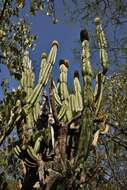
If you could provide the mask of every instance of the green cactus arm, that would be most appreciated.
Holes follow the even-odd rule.
[[[82,43],[82,66],[83,84],[83,106],[84,106],[81,119],[81,129],[79,143],[78,148],[78,152],[76,157],[76,161],[77,161],[81,158],[84,160],[86,160],[87,156],[88,156],[89,148],[91,141],[92,134],[93,128],[93,114],[92,110],[93,98],[93,93],[91,81],[92,81],[92,70],[91,65],[89,59],[90,55],[89,50],[89,39],[88,34],[86,30],[82,30],[80,34],[80,38]]]
[[[79,102],[78,105],[77,105],[76,101],[77,103],[78,101],[76,99],[76,95],[73,93],[72,92],[69,96],[69,100],[68,111],[69,118],[68,116],[68,123],[70,123],[71,122],[71,124],[69,125],[71,129],[78,128],[79,128],[79,125],[74,124],[77,122],[75,122],[76,120],[73,119],[75,118],[76,111],[77,113],[79,111]],[[78,111],[77,110],[77,108],[78,106]],[[73,123],[72,120],[73,121],[74,120],[74,121]]]
[[[40,112],[40,103],[39,99],[38,99],[33,108],[33,113],[32,113],[34,120],[34,122],[36,122],[39,116]]]
[[[66,120],[70,119],[69,113],[70,109],[69,111],[68,106],[69,94],[67,84],[67,75],[69,63],[68,60],[64,59],[63,59],[61,60],[60,60],[59,64],[60,72],[59,83],[59,87],[61,102],[62,104],[58,114],[58,119],[60,118],[65,121],[68,121]]]
[[[62,120],[66,122],[68,121],[68,122],[72,120],[73,115],[70,104],[69,98],[68,96],[68,100],[64,100],[63,99],[62,104],[59,111],[58,115],[58,119],[59,121]]]
[[[39,77],[39,82],[41,78],[42,77],[43,71],[45,68],[47,64],[47,55],[44,51],[41,56],[41,63]]]
[[[101,22],[100,18],[96,17],[98,18],[95,18],[96,28],[96,32],[98,43],[98,44],[100,51],[100,59],[103,70],[102,74],[100,73],[97,80],[97,87],[95,93],[95,102],[96,112],[95,114],[97,115],[100,109],[103,93],[105,79],[105,75],[108,70],[109,63],[107,49],[107,44],[104,32],[102,28]]]
[[[96,110],[95,113],[97,115],[100,109],[102,98],[104,86],[105,77],[102,73],[98,73],[98,75],[96,77],[96,85],[94,93],[94,106]]]
[[[42,136],[41,136],[37,138],[34,145],[34,149],[35,153],[38,153],[39,152],[42,139]]]
[[[46,66],[47,66],[47,55],[44,51],[41,56],[41,61],[40,70],[38,84],[40,82],[42,77],[44,73],[42,72],[44,71]],[[35,105],[33,109],[33,113],[34,119],[36,122],[38,118],[40,113],[40,106],[41,92],[37,99]]]
[[[24,90],[26,93],[26,98],[25,96],[26,103],[29,97],[30,97],[33,91],[34,85],[34,78],[35,78],[32,67],[30,58],[29,57],[29,53],[27,50],[24,54],[23,61],[23,71],[21,81],[21,86]],[[34,118],[32,112],[32,110],[26,117],[26,124],[25,124],[21,127],[25,130],[23,131],[29,131],[27,132],[29,137],[31,136],[33,132],[34,122]],[[31,109],[34,110],[34,109],[35,108]]]
[[[23,88],[26,93],[26,101],[27,101],[31,94],[32,94],[34,86],[34,78],[35,78],[32,68],[31,61],[29,57],[29,53],[27,50],[24,54],[23,61],[23,71],[21,81],[21,87]],[[27,125],[25,125],[29,127],[28,128],[34,125],[33,121],[33,117],[31,113],[29,113],[27,117]]]
[[[20,80],[21,87],[23,87],[26,92],[26,80],[27,82],[26,76],[27,64],[29,60],[28,56],[29,52],[27,50],[24,54],[23,59],[23,69],[21,81]]]
[[[66,113],[67,121],[70,122],[71,121],[73,117],[73,113],[70,105],[70,100],[69,102],[70,98],[67,103],[67,108]]]
[[[60,97],[58,93],[58,90],[56,85],[54,81],[53,82],[52,86],[53,85],[52,87],[53,93],[55,99],[55,103],[60,106],[62,105],[62,103]]]
[[[81,87],[79,79],[79,73],[80,72],[76,71],[74,73],[74,89],[75,93],[79,93],[77,92],[81,93]]]
[[[20,84],[21,82],[21,87],[23,88],[27,95],[26,97],[29,97],[31,93],[32,88],[33,90],[34,84],[34,75],[31,64],[31,61],[29,57],[29,53],[27,50],[24,54],[23,61],[23,71],[21,80]]]
[[[26,72],[27,80],[27,85],[26,83],[27,87],[27,92],[26,101],[27,101],[29,97],[30,97],[33,92],[34,84],[34,78],[35,78],[31,64],[31,60],[29,63],[28,61],[28,67]],[[30,137],[30,133],[32,136],[34,124],[34,120],[35,120],[32,112],[34,111],[34,107],[31,112],[27,115],[27,119],[26,121],[27,123],[25,127],[27,126],[27,129]]]
[[[33,113],[32,113],[34,120],[34,122],[36,122],[39,116],[40,112],[40,106],[41,92],[39,96],[38,94],[38,97],[34,105],[33,109]],[[44,51],[41,56],[41,61],[40,70],[38,84],[40,82],[43,74],[43,71],[47,65],[47,55]]]
[[[56,85],[59,96],[60,96],[60,82],[59,77]]]
[[[82,45],[82,67],[83,83],[83,106],[87,107],[87,106],[89,107],[93,102],[93,93],[91,81],[92,81],[92,70],[91,65],[89,60],[90,56],[89,47],[89,39],[88,34],[86,30],[82,30],[80,34]]]
[[[61,107],[58,114],[58,119],[59,121],[63,119],[64,118],[65,119],[67,108],[68,103],[65,99],[62,103]]]
[[[91,144],[93,129],[93,122],[92,117],[93,119],[93,114],[90,109],[85,109],[85,111],[83,111],[81,124],[81,128],[80,139],[78,147],[78,152],[76,157],[76,161],[78,161],[80,159],[86,160],[88,156],[90,144]]]
[[[90,58],[89,45],[89,39],[87,29],[86,31],[85,29],[81,31],[80,35],[82,46],[82,70],[83,78],[84,82],[88,82],[86,80],[86,78],[88,75],[91,83],[92,77],[92,70],[89,58]],[[84,35],[84,38],[81,37]]]
[[[65,58],[64,60],[60,60],[60,64],[59,62],[60,68],[60,75],[59,79],[60,85],[59,83],[60,92],[60,96],[62,101],[66,100],[66,98],[67,100],[69,96],[67,84],[67,78],[68,66],[68,62]]]
[[[40,82],[43,75],[43,71],[47,65],[47,55],[44,51],[41,56],[41,61],[40,70],[38,84]],[[34,116],[35,118],[38,117],[40,111],[40,107],[39,103],[40,101],[40,97],[41,93],[38,97],[36,104],[35,103]],[[37,120],[36,118],[35,120]]]
[[[26,82],[27,88],[27,100],[28,98],[31,94],[33,91],[34,85],[34,81],[35,77],[33,71],[31,63],[31,59],[28,63],[28,67],[26,72],[27,80],[27,84]]]
[[[52,68],[55,62],[57,51],[58,46],[58,42],[54,41],[52,45],[52,47],[48,57],[47,64],[43,71],[42,76],[41,76],[39,84],[37,84],[37,85],[34,89],[33,93],[31,95],[28,100],[29,107],[32,107],[35,103],[42,90],[47,83],[48,80],[51,73]]]
[[[103,79],[104,77],[102,73],[101,72],[97,74],[96,77],[96,84],[94,92],[94,102],[96,103],[100,95],[102,88],[103,83]]]
[[[81,111],[82,111],[83,107],[83,104],[81,91],[81,87],[79,79],[79,75],[78,71],[75,71],[74,73],[74,77],[73,82],[74,80],[74,86],[75,98],[75,102],[73,103],[77,104],[75,106],[75,110],[76,112]]]
[[[68,60],[64,59],[65,60],[60,60],[60,64],[59,62],[60,68],[60,73],[59,82],[60,96],[62,101],[62,105],[59,113],[62,113],[63,110],[63,114],[65,109],[66,108],[65,114],[62,115],[64,116],[63,119],[65,121],[69,121],[71,120],[73,115],[72,112],[69,102],[69,94],[67,84],[67,75],[69,64]]]
[[[91,84],[92,76],[92,70],[91,65],[89,60],[90,56],[89,47],[89,42],[85,40],[85,41],[82,42],[82,68],[83,80],[86,85],[88,84],[89,85]]]
[[[103,74],[102,77],[100,86],[99,93],[97,99],[95,103],[95,109],[96,107],[95,115],[97,115],[100,109],[102,100],[103,93],[104,87],[105,76]]]
[[[96,28],[96,32],[98,43],[98,44],[100,51],[100,59],[103,70],[103,74],[105,75],[108,69],[109,63],[107,49],[107,43],[105,35],[103,29],[102,30],[101,20],[98,16],[96,19],[95,17]]]
[[[73,114],[74,113],[76,112],[75,96],[75,94],[73,93],[71,95],[70,93],[69,99],[69,103]]]

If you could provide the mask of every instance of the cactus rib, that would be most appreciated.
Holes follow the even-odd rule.
[[[62,105],[58,114],[58,119],[60,120],[65,116],[67,108],[67,105],[65,101],[64,101]]]
[[[27,152],[32,159],[36,162],[39,161],[39,158],[32,147],[30,146],[27,147]]]

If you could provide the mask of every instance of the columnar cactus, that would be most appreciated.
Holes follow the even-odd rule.
[[[35,87],[33,92],[29,98],[28,101],[29,106],[30,104],[30,108],[35,104],[38,97],[44,87],[47,83],[48,80],[51,73],[52,67],[54,65],[56,57],[58,45],[58,42],[57,41],[53,41],[51,50],[47,59],[47,64],[48,62],[47,66],[45,66],[42,72],[42,74],[39,82],[36,87]]]
[[[25,52],[23,60],[24,70],[23,74],[22,72],[21,86],[24,90],[26,94],[26,102],[25,106],[21,107],[16,104],[16,106],[13,113],[12,114],[9,121],[8,126],[7,132],[0,138],[0,143],[1,145],[7,135],[9,135],[18,122],[24,120],[24,116],[28,118],[27,122],[32,122],[33,118],[30,119],[31,116],[32,118],[32,114],[36,109],[36,104],[38,104],[38,99],[42,92],[42,91],[47,83],[48,80],[50,76],[52,68],[55,62],[58,47],[58,43],[57,41],[53,41],[51,50],[48,57],[47,61],[47,65],[42,69],[41,68],[42,73],[40,75],[39,83],[33,89],[34,76],[31,66],[31,61],[30,61],[28,56],[28,52]],[[42,61],[42,66],[44,63],[45,61]],[[18,100],[19,102],[21,101],[19,100]],[[19,105],[21,105],[20,102]],[[35,121],[37,118],[35,119],[34,117]],[[32,126],[29,127],[32,128]],[[43,60],[43,58],[41,59]],[[34,114],[35,116],[35,113]],[[28,129],[28,126],[27,127]],[[27,129],[26,130],[27,132]]]
[[[88,34],[86,30],[82,30],[80,34],[80,36],[82,44],[82,59],[83,85],[83,114],[81,124],[81,130],[79,148],[79,155],[84,157],[86,160],[88,153],[90,144],[93,131],[94,123],[94,117],[96,117],[97,116],[100,109],[103,91],[103,87],[106,71],[107,73],[108,65],[108,57],[106,49],[107,45],[106,46],[106,41],[104,33],[102,29],[101,24],[100,18],[95,18],[95,22],[97,26],[96,30],[97,32],[98,43],[100,51],[100,59],[102,66],[103,70],[102,73],[98,73],[97,77],[97,81],[95,90],[94,94],[93,91],[91,82],[92,80],[92,71],[91,66],[89,60],[90,56],[89,49],[89,38]],[[95,116],[94,114],[95,111]],[[84,153],[83,151],[84,148]]]
[[[96,77],[96,84],[95,91],[92,85],[93,75],[90,59],[89,38],[87,30],[81,30],[80,37],[82,48],[82,70],[83,84],[81,85],[78,71],[74,71],[73,84],[73,89],[70,93],[68,89],[67,78],[67,74],[69,66],[69,61],[65,59],[60,60],[59,66],[60,70],[59,82],[56,86],[55,81],[52,80],[51,91],[51,96],[45,96],[45,100],[43,104],[40,103],[42,92],[50,77],[52,68],[55,62],[58,45],[58,42],[54,41],[50,52],[48,56],[44,53],[42,54],[42,58],[39,79],[38,83],[34,88],[34,75],[32,69],[30,60],[27,52],[25,53],[23,61],[24,65],[24,69],[21,81],[21,88],[23,88],[26,94],[25,105],[21,107],[21,102],[18,100],[15,111],[9,122],[9,127],[15,127],[16,122],[22,122],[24,131],[27,132],[28,137],[24,147],[24,141],[20,146],[16,145],[14,149],[16,153],[24,162],[28,168],[35,168],[39,180],[44,189],[51,189],[53,181],[67,172],[67,166],[72,167],[71,163],[75,163],[74,169],[81,159],[82,161],[86,160],[90,151],[90,145],[96,145],[99,133],[105,134],[109,127],[106,125],[107,115],[101,117],[101,123],[104,129],[99,129],[99,132],[95,133],[93,144],[92,142],[94,126],[94,122],[100,119],[101,102],[103,94],[103,87],[105,79],[105,75],[108,69],[108,60],[106,39],[102,28],[100,18],[95,18],[96,25],[97,37],[100,54],[100,60],[102,67],[102,72],[99,72]],[[50,186],[47,185],[50,180]],[[58,166],[55,165],[56,161]],[[39,127],[41,122],[41,128]]]
[[[88,34],[86,30],[82,30],[80,34],[80,38],[82,45],[82,66],[83,84],[83,106],[82,117],[81,126],[80,139],[78,152],[77,159],[81,158],[82,157],[86,159],[89,148],[91,138],[92,134],[93,122],[93,112],[92,108],[93,102],[93,91],[91,82],[92,80],[92,72],[91,65],[89,60],[90,56],[89,49],[89,38]],[[85,138],[85,142],[84,140]]]
[[[105,79],[105,75],[108,69],[108,63],[109,65],[107,50],[107,44],[105,36],[101,25],[101,21],[100,18],[97,17],[95,20],[95,21],[97,28],[96,26],[96,31],[98,43],[99,48],[100,52],[100,61],[103,69],[101,74],[100,72],[97,76],[97,85],[95,91],[95,100],[96,114],[97,114],[100,108],[101,101],[102,97],[103,90],[103,86]]]

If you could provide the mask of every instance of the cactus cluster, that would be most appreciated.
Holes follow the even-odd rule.
[[[31,61],[29,58],[29,53],[25,51],[23,61],[23,70],[20,88],[22,88],[26,94],[24,106],[18,99],[14,114],[13,112],[8,125],[9,129],[14,127],[20,123],[20,128],[22,128],[22,133],[21,144],[15,146],[14,150],[18,157],[22,159],[27,167],[36,169],[41,168],[41,172],[44,173],[44,166],[46,171],[47,161],[59,161],[65,172],[66,162],[68,160],[75,159],[76,162],[81,159],[85,160],[87,159],[91,144],[96,145],[99,133],[104,134],[108,129],[106,123],[107,117],[101,117],[100,123],[102,124],[103,128],[96,132],[94,137],[93,144],[92,142],[94,127],[94,122],[99,120],[105,79],[105,75],[108,69],[108,60],[106,39],[103,31],[100,18],[95,18],[96,28],[96,32],[100,55],[100,60],[102,67],[102,71],[97,74],[96,79],[96,83],[95,90],[92,85],[93,75],[90,59],[89,38],[87,30],[81,30],[80,37],[82,48],[82,72],[83,84],[80,83],[79,71],[74,71],[73,82],[73,88],[71,92],[68,88],[67,77],[69,66],[69,61],[66,59],[60,59],[59,65],[60,73],[57,85],[54,80],[50,78],[52,68],[55,62],[58,46],[58,42],[54,41],[50,52],[48,56],[44,53],[42,53],[42,57],[39,78],[38,83],[35,87],[34,80],[34,74],[32,70]],[[44,94],[44,88],[48,81],[50,81],[49,89],[50,95]],[[45,184],[44,179],[43,175],[43,182]],[[40,181],[42,177],[39,177]]]

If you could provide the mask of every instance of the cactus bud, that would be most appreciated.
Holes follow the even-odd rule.
[[[52,43],[52,46],[56,45],[58,49],[59,45],[58,41],[54,40]]]
[[[44,58],[47,59],[47,55],[44,51],[41,55],[41,58],[44,59]]]
[[[96,25],[98,25],[102,22],[101,21],[100,17],[96,17],[94,21]]]
[[[80,41],[83,42],[85,40],[89,41],[89,37],[88,33],[86,29],[82,30],[81,29],[80,36]]]
[[[79,80],[79,73],[77,69],[74,73],[74,79],[76,76]]]
[[[69,66],[69,61],[66,59],[61,59],[59,62],[59,66],[63,64],[68,68]]]

